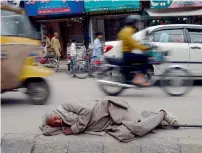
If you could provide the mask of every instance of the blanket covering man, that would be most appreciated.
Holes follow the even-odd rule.
[[[134,139],[138,136],[142,136],[151,131],[160,125],[165,124],[178,124],[178,121],[164,110],[160,110],[160,111],[156,113],[152,112],[144,111],[139,115],[130,107],[128,103],[119,99],[115,99],[107,98],[97,102],[92,109],[89,108],[79,103],[74,103],[62,104],[56,109],[49,113],[45,114],[41,128],[43,135],[49,136],[63,133],[68,135],[71,134],[87,133],[89,134],[104,135],[106,132],[120,141],[124,142],[128,142]]]

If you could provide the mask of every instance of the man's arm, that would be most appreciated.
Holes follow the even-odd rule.
[[[131,37],[127,37],[128,42],[133,46],[133,48],[139,49],[143,51],[147,51],[149,48],[148,47],[137,43],[137,41]]]
[[[133,48],[142,50],[143,51],[147,51],[149,48],[148,47],[144,45],[138,44],[136,40],[132,38],[133,37],[129,34],[125,34],[124,36],[127,42],[132,46],[133,46]]]
[[[83,131],[84,131],[88,124],[90,120],[91,114],[91,110],[79,104],[74,103],[70,103],[68,104],[63,104],[63,106],[67,111],[72,112],[76,114],[78,114],[79,118],[78,116],[78,119],[71,127],[73,134],[77,134]]]
[[[58,44],[59,42],[58,46],[60,51],[61,51],[61,47],[59,39],[58,40]]]
[[[99,40],[96,39],[94,42],[94,46],[96,49],[100,49],[102,46],[102,45]]]
[[[74,50],[77,55],[76,45],[74,42]]]
[[[51,42],[51,47],[53,51],[55,51],[54,48],[55,47],[54,44],[54,39],[52,37]]]

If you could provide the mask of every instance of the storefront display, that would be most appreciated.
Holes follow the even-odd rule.
[[[25,2],[25,6],[26,14],[29,16],[35,16],[46,15],[71,14],[79,14],[84,13],[84,2],[81,0],[70,1],[64,0],[28,0]]]
[[[105,28],[106,26],[105,30],[106,32],[105,31],[106,35],[105,33],[106,37],[106,41],[110,41],[117,40],[117,35],[119,31],[123,28],[124,24],[124,18],[121,18],[117,19],[105,19]]]

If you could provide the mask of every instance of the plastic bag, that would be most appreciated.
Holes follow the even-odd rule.
[[[156,51],[149,51],[145,53],[147,54],[146,55],[150,57],[152,57],[150,61],[152,63],[159,63],[159,64],[165,61],[165,59],[160,52]]]

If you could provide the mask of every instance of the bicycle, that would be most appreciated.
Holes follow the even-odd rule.
[[[87,52],[82,58],[82,59],[76,61],[76,62],[73,68],[74,70],[73,72],[74,76],[80,79],[83,79],[89,77],[93,77],[96,75],[94,74],[101,64],[102,63],[101,60],[98,60],[91,56],[91,54],[89,50],[87,50]]]

